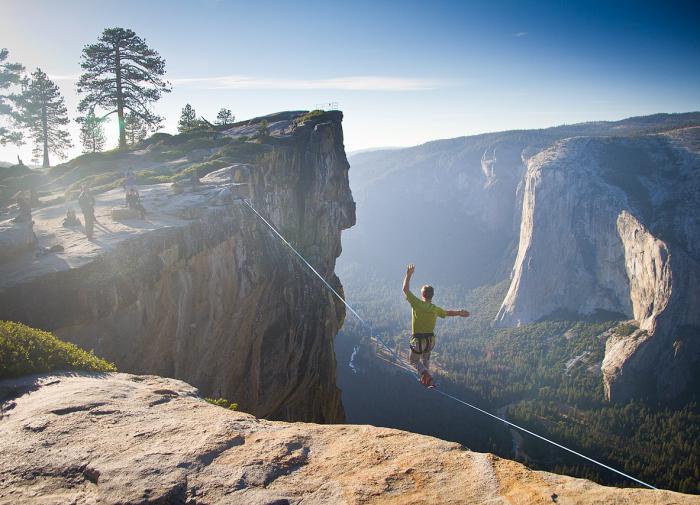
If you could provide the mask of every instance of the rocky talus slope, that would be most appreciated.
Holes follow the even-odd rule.
[[[251,505],[314,504],[469,504],[476,503],[601,504],[681,504],[700,503],[700,498],[666,491],[608,488],[585,480],[530,470],[522,465],[487,454],[472,452],[459,445],[416,434],[368,426],[324,425],[267,421],[212,405],[197,397],[196,389],[181,381],[154,376],[59,374],[0,382],[3,411],[0,421],[0,503],[82,504],[86,503],[125,504],[148,503],[218,503]]]
[[[245,194],[339,291],[342,287],[333,270],[340,251],[340,231],[355,224],[355,208],[348,182],[348,164],[344,153],[341,112],[329,112],[308,119],[273,123],[272,134],[263,144],[249,144],[261,152],[254,163],[239,167],[248,186],[230,185],[228,166],[210,174],[197,186],[174,192],[168,183],[139,187],[148,213],[146,219],[112,220],[110,210],[123,206],[123,191],[119,189],[97,195],[97,225],[95,241],[88,241],[81,231],[60,227],[65,205],[49,206],[34,212],[35,229],[41,246],[61,244],[63,251],[39,257],[29,253],[0,264],[0,317],[50,331],[113,362],[123,371],[155,374],[187,380],[208,395],[236,400],[244,410],[272,419],[341,422],[344,416],[336,383],[333,341],[345,315],[344,309],[267,228],[236,195]],[[237,136],[236,128],[221,134]],[[240,127],[256,130],[256,125]]]

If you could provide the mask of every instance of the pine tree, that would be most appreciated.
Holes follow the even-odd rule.
[[[69,132],[65,127],[69,122],[66,106],[58,88],[41,69],[37,68],[30,78],[24,82],[21,94],[12,97],[18,109],[15,115],[17,121],[29,130],[29,135],[34,143],[33,159],[37,160],[43,154],[43,167],[47,169],[50,165],[49,158],[49,152],[56,154],[61,158],[65,158],[65,150],[72,147]]]
[[[103,124],[105,120],[104,118],[95,117],[94,111],[90,111],[87,116],[79,118],[76,121],[81,125],[80,138],[83,148],[83,153],[93,153],[103,151],[106,141]]]
[[[119,128],[119,148],[126,148],[125,115],[127,111],[138,116],[149,129],[156,129],[163,120],[149,109],[150,105],[161,98],[162,93],[171,91],[170,84],[162,79],[165,73],[165,60],[155,51],[147,46],[145,41],[136,35],[132,30],[120,28],[110,28],[104,30],[97,43],[87,46],[83,49],[81,65],[84,71],[77,84],[77,92],[86,94],[79,104],[79,110],[83,111],[99,107],[108,111],[106,115],[117,113]]]
[[[12,97],[4,94],[14,86],[18,85],[21,81],[22,72],[24,71],[24,67],[18,63],[11,63],[6,61],[9,54],[8,50],[4,48],[0,50],[0,119],[3,116],[11,117],[13,112],[12,103]],[[19,145],[22,141],[21,131],[12,131],[0,124],[0,144],[2,145],[11,142]]]
[[[235,116],[232,115],[231,109],[221,108],[218,113],[216,119],[216,123],[219,125],[227,125],[231,124],[235,122]]]
[[[147,137],[148,133],[148,129],[145,122],[137,115],[132,113],[127,113],[125,116],[125,130],[127,142],[131,147]]]
[[[180,119],[178,123],[178,130],[181,134],[189,131],[197,127],[199,123],[196,117],[196,113],[194,108],[188,103],[182,110]]]

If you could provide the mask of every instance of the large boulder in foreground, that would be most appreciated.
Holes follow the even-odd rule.
[[[396,430],[362,426],[270,422],[212,405],[197,397],[197,390],[184,382],[159,377],[122,374],[64,374],[27,377],[0,382],[0,394],[3,402],[0,423],[0,503],[213,503],[246,504],[464,503],[700,503],[700,498],[664,491],[608,488],[589,481],[529,470],[521,464],[468,450],[458,444]]]

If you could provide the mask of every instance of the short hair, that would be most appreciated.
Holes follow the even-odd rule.
[[[421,292],[425,294],[424,295],[426,299],[432,299],[434,295],[434,290],[433,286],[429,285],[424,285],[421,290]]]

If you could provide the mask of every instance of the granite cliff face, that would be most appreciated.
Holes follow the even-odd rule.
[[[665,491],[609,488],[584,480],[534,470],[490,454],[472,452],[457,444],[397,430],[358,425],[326,425],[274,422],[211,405],[198,398],[196,389],[181,381],[152,376],[72,374],[23,378],[0,382],[1,419],[0,434],[4,449],[0,452],[0,503],[94,503],[115,504],[158,503],[275,505],[352,504],[458,504],[493,503],[542,504],[552,503],[679,504],[700,503],[699,497]]]
[[[206,177],[202,186],[176,196],[166,184],[141,189],[148,212],[148,222],[122,226],[112,223],[98,207],[98,219],[109,229],[90,244],[83,238],[60,236],[67,249],[51,259],[6,265],[0,292],[0,318],[23,322],[52,332],[116,363],[119,370],[175,377],[196,385],[204,394],[227,398],[253,414],[274,419],[340,422],[344,417],[335,378],[333,339],[344,319],[344,309],[240,200],[232,200],[227,168]],[[354,204],[348,183],[348,165],[344,151],[340,112],[331,112],[304,121],[289,121],[283,130],[274,131],[257,163],[244,168],[253,206],[269,219],[338,290],[342,289],[333,269],[340,250],[340,232],[354,224]],[[54,216],[63,209],[46,208],[35,213],[37,235],[53,236]],[[118,190],[97,196],[98,204],[107,206],[122,193]]]
[[[607,398],[625,400],[644,392],[671,399],[683,392],[700,360],[700,313],[697,309],[700,298],[700,223],[697,212],[700,189],[700,128],[693,127],[660,134],[622,138],[574,138],[561,141],[530,159],[526,176],[519,248],[509,291],[496,319],[500,324],[526,324],[562,311],[570,314],[591,315],[599,311],[612,312],[636,321],[640,329],[627,334],[613,336],[608,342],[602,368]]]

